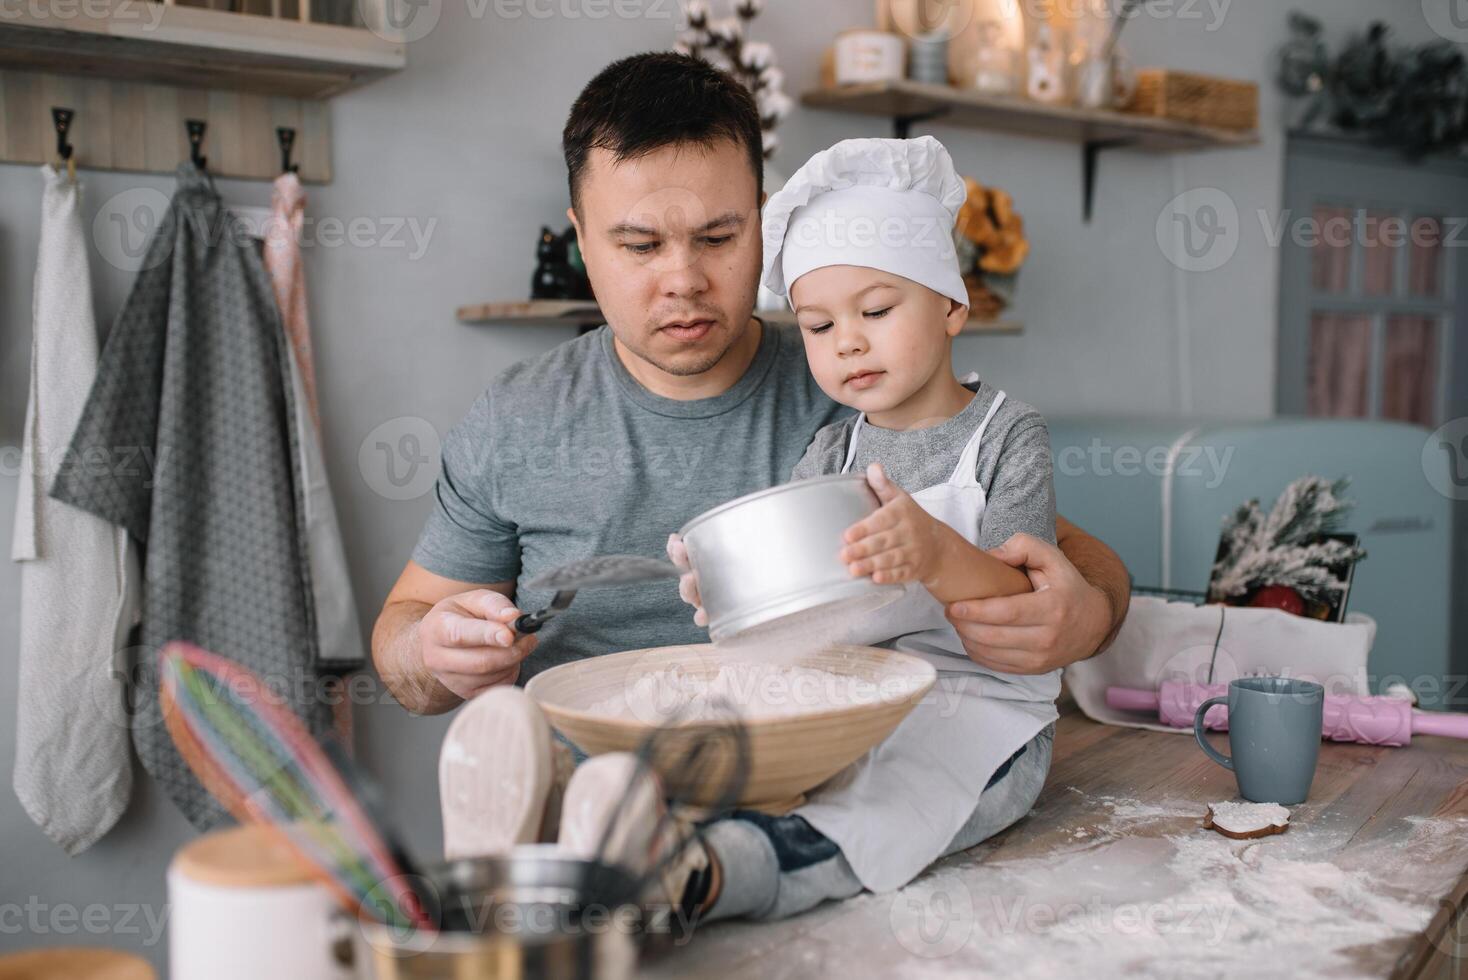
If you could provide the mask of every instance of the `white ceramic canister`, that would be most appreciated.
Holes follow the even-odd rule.
[[[897,80],[904,77],[906,45],[902,36],[893,33],[869,29],[854,29],[842,33],[835,39],[835,77],[838,85]]]
[[[336,900],[311,875],[295,854],[262,826],[248,825],[202,835],[179,850],[168,868],[170,977],[182,980],[352,980],[351,920],[344,917]]]

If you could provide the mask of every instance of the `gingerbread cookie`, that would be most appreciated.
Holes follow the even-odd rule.
[[[1289,812],[1285,807],[1275,803],[1254,803],[1229,801],[1210,805],[1203,821],[1203,827],[1234,839],[1253,839],[1285,832],[1288,826]]]

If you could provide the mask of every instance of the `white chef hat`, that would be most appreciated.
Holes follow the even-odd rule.
[[[845,140],[811,157],[767,203],[762,220],[764,263],[762,283],[776,294],[786,294],[790,284],[809,271],[831,265],[849,265],[876,269],[902,276],[967,306],[969,302],[952,237],[958,211],[966,198],[966,189],[945,147],[931,135],[908,140],[868,138]]]

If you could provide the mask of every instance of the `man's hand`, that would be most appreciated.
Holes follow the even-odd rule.
[[[1095,654],[1113,630],[1114,612],[1107,594],[1087,581],[1060,549],[1023,532],[988,552],[1011,566],[1025,570],[1035,590],[1026,594],[951,602],[946,608],[946,615],[959,634],[970,657],[982,665],[1001,672],[1020,674],[1044,674]]]
[[[533,633],[516,637],[511,624],[521,614],[511,600],[500,592],[482,589],[445,597],[433,606],[417,626],[422,665],[440,684],[465,701],[493,686],[514,683],[518,677],[521,662],[534,649],[537,638]]]
[[[702,605],[698,585],[697,573],[692,569],[685,544],[678,533],[674,533],[669,536],[666,546],[666,550],[669,560],[682,571],[679,581],[679,593],[684,602],[694,607],[694,624],[705,627],[709,624],[707,614]]]

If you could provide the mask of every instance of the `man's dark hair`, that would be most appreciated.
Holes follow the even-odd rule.
[[[726,139],[744,148],[756,179],[757,197],[762,194],[763,156],[761,125],[758,109],[750,92],[731,75],[699,59],[668,51],[633,55],[610,64],[588,83],[573,105],[563,131],[563,146],[572,205],[576,206],[578,189],[592,148],[608,149],[616,161],[629,160],[670,145],[691,144],[707,147]]]

